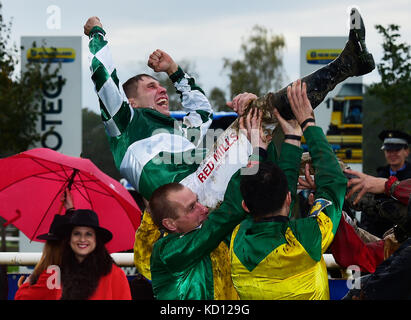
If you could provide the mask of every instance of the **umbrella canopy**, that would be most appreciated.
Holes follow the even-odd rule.
[[[67,156],[47,148],[37,148],[8,157],[0,160],[0,216],[7,220],[7,224],[13,224],[30,239],[37,241],[36,237],[41,234],[47,233],[54,216],[66,212],[61,207],[61,196],[66,187],[70,187],[76,209],[91,209],[97,213],[100,225],[113,233],[113,239],[105,245],[110,253],[128,250],[133,248],[135,232],[140,223],[141,211],[128,191],[118,182],[101,171],[88,159]]]

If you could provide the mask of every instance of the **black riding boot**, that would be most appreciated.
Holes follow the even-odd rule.
[[[322,68],[300,79],[307,84],[307,94],[313,108],[317,107],[324,99],[329,92],[334,89],[336,85],[340,83],[349,77],[356,76],[360,76],[371,72],[375,67],[373,56],[367,50],[365,43],[365,27],[362,19],[357,9],[353,8],[350,14],[350,28],[349,39],[340,55],[334,60]],[[275,106],[284,118],[288,120],[294,117],[287,98],[287,86],[275,93],[269,93],[251,103],[250,108],[255,107],[265,109],[264,116],[265,122],[276,121],[272,111]]]

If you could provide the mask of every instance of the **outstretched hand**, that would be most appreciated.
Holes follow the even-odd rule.
[[[351,198],[354,194],[358,192],[358,193],[353,203],[355,206],[360,200],[367,192],[377,194],[384,193],[385,187],[386,178],[379,178],[368,175],[361,172],[354,171],[354,170],[347,169],[344,172],[357,177],[349,179],[347,184],[348,192],[346,196],[346,200],[347,199]]]
[[[298,180],[297,189],[304,190],[308,189],[309,190],[315,191],[316,189],[316,185],[314,180],[310,173],[310,164],[306,162],[305,167],[305,180],[301,177],[298,178]],[[311,207],[313,204],[315,199],[314,194],[315,193],[311,192],[308,197],[308,203]]]
[[[242,116],[243,115],[245,110],[248,106],[253,100],[257,99],[257,96],[254,94],[245,92],[240,94],[239,94],[233,98],[233,100],[226,103],[226,105],[230,108],[240,116]]]
[[[240,130],[246,131],[247,138],[250,141],[253,148],[260,147],[264,149],[268,149],[268,145],[271,140],[271,137],[264,134],[262,127],[262,111],[254,108],[246,116],[240,117],[239,123],[240,125]]]
[[[89,34],[93,27],[98,26],[101,28],[102,28],[102,25],[99,18],[95,16],[89,18],[84,26],[84,34],[87,36],[89,36]]]
[[[301,176],[300,178],[299,176],[298,181],[297,189],[303,189],[316,190],[316,185],[314,180],[310,173],[310,164],[306,162],[304,170],[305,178],[304,180]]]
[[[299,79],[291,84],[293,85],[287,87],[287,95],[290,105],[295,117],[300,125],[309,118],[314,118],[314,113],[310,102],[307,95],[306,89],[306,85],[305,81],[301,86],[301,80]],[[315,125],[311,122],[307,124],[302,128],[303,132],[307,126]]]
[[[154,52],[150,54],[147,65],[156,72],[165,72],[169,75],[173,74],[174,73],[178,70],[178,66],[174,60],[165,52],[159,49],[158,49],[154,51]]]
[[[287,135],[291,135],[301,137],[302,135],[302,130],[297,120],[295,119],[286,120],[280,115],[279,111],[275,108],[273,112],[279,123],[284,134]],[[284,138],[286,142],[292,144],[299,146],[301,145],[301,140],[297,140]]]

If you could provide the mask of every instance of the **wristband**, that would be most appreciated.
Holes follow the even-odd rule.
[[[307,118],[307,119],[303,121],[300,125],[301,129],[303,129],[306,125],[307,123],[311,122],[315,123],[315,119],[313,118]]]
[[[295,135],[286,134],[284,137],[284,139],[289,139],[294,140],[301,141],[301,136]]]
[[[172,82],[175,83],[179,81],[184,78],[185,74],[183,70],[182,70],[180,66],[179,65],[177,71],[170,75],[169,77]]]
[[[392,197],[395,189],[396,187],[400,182],[399,182],[397,177],[395,176],[390,176],[386,182],[385,183],[385,194]]]

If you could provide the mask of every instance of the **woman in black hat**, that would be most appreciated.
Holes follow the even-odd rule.
[[[57,230],[63,227],[67,223],[69,222],[69,218],[73,209],[73,201],[70,193],[67,189],[62,198],[66,211],[66,215],[55,215],[49,229],[48,233],[40,235],[36,238],[39,240],[45,240],[45,242],[40,260],[36,265],[31,275],[24,281],[24,276],[21,276],[18,282],[19,289],[17,291],[14,298],[16,300],[57,300],[61,295],[60,276],[59,267],[62,260],[63,246],[64,244],[62,238],[57,234]]]
[[[114,262],[104,245],[112,239],[112,233],[107,229],[100,227],[97,215],[93,210],[80,209],[74,211],[69,223],[60,229],[61,234],[65,235],[63,254],[61,266],[62,300],[131,300],[131,296],[129,284],[125,274]]]

